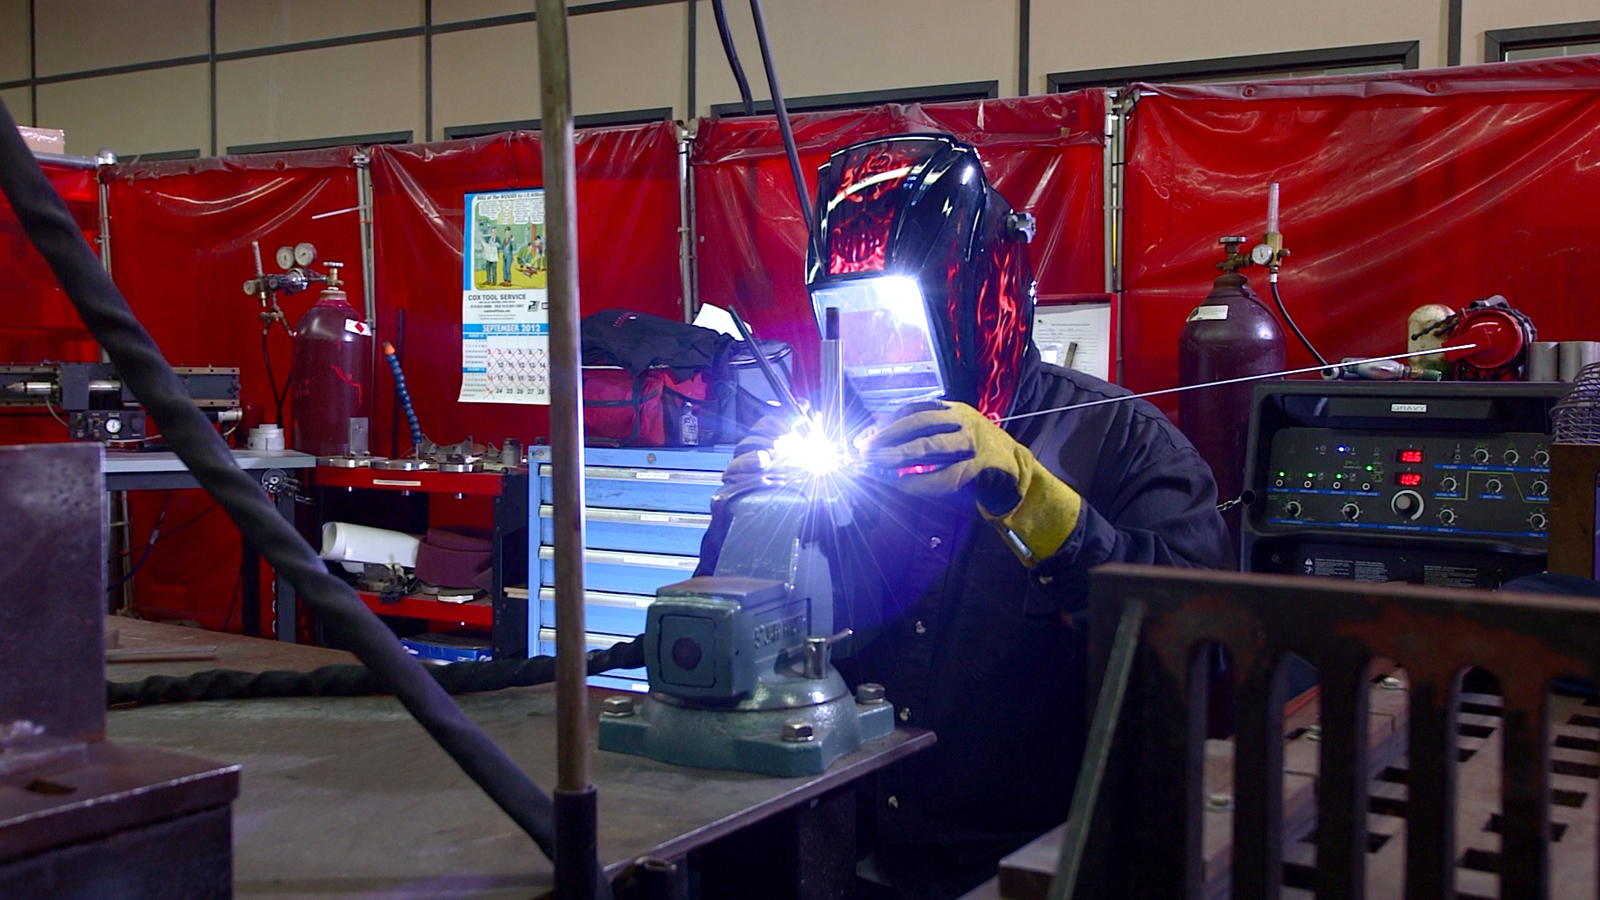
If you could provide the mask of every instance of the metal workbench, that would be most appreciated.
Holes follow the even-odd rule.
[[[199,483],[180,458],[173,451],[106,450],[102,466],[107,491],[195,489]],[[238,467],[255,474],[272,498],[279,513],[292,523],[295,519],[295,493],[288,481],[290,471],[309,469],[316,466],[316,456],[292,450],[261,450],[233,449],[232,454]],[[245,570],[242,579],[242,624],[246,634],[261,635],[259,584],[259,555],[246,543],[242,564]],[[280,576],[274,579],[274,630],[279,640],[293,642],[296,634],[296,593],[288,581]]]
[[[243,789],[234,806],[235,896],[252,900],[322,898],[530,898],[546,893],[553,869],[525,835],[466,778],[393,698],[375,697],[202,702],[114,710],[109,714],[108,735],[121,742],[176,749],[243,766]],[[740,773],[679,768],[642,757],[593,751],[591,775],[599,793],[599,849],[601,860],[613,875],[644,854],[674,861],[695,850],[714,855],[714,843],[755,827],[773,833],[815,837],[823,823],[806,817],[847,812],[850,827],[836,829],[853,844],[834,855],[853,864],[854,782],[934,742],[931,732],[904,728],[841,759],[822,776],[781,779]],[[216,660],[109,664],[108,679],[127,682],[152,674],[183,674],[217,668],[304,670],[353,658],[341,652],[111,617],[125,648],[216,645]],[[458,697],[463,709],[542,786],[552,786],[556,767],[554,693],[548,686]],[[787,852],[790,865],[806,863],[808,849]],[[770,845],[768,857],[781,867],[786,848]],[[813,896],[800,886],[790,896]]]

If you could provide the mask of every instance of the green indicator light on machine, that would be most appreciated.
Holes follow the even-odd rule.
[[[1278,477],[1286,477],[1286,472],[1282,471],[1278,472]]]
[[[1371,465],[1367,465],[1366,468],[1367,471],[1373,471],[1374,467]]]
[[[1307,478],[1314,478],[1315,474],[1311,472],[1307,472],[1306,475]]]

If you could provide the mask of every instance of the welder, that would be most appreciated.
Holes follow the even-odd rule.
[[[874,855],[865,870],[889,885],[886,896],[954,898],[994,875],[1000,857],[1065,820],[1087,728],[1085,608],[1088,570],[1107,561],[1228,568],[1231,552],[1210,469],[1180,432],[1148,402],[1136,401],[1057,410],[1128,393],[1088,375],[1042,363],[1031,337],[1033,282],[1027,250],[1031,222],[989,187],[973,149],[943,136],[908,136],[849,147],[835,153],[819,174],[816,248],[808,260],[807,282],[820,320],[826,307],[840,311],[843,373],[861,422],[848,435],[862,468],[881,477],[852,479],[842,500],[853,507],[837,579],[857,621],[882,620],[878,635],[838,663],[849,681],[883,683],[901,724],[933,729],[938,744],[882,773],[871,796]],[[725,478],[731,493],[771,475],[773,439],[782,428],[770,421],[744,441]],[[702,551],[701,571],[710,571],[728,526],[715,518]]]

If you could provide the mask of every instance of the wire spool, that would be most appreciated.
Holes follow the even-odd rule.
[[[1579,373],[1571,389],[1552,410],[1553,434],[1554,443],[1600,445],[1600,362],[1583,367]]]

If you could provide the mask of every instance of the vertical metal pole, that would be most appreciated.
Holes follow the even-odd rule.
[[[536,8],[539,47],[543,176],[548,247],[550,376],[557,649],[556,680],[558,743],[555,892],[558,900],[590,900],[596,893],[595,791],[588,774],[583,548],[584,544],[583,510],[584,506],[580,340],[580,307],[577,274],[575,160],[566,8],[563,0],[538,0]]]
[[[684,322],[692,322],[698,310],[695,300],[691,261],[695,251],[689,188],[689,158],[693,140],[686,129],[679,125],[678,158],[678,179],[680,206],[679,236],[680,240],[680,276],[682,284]]]
[[[353,161],[356,168],[357,180],[358,234],[360,246],[364,311],[366,323],[372,334],[377,335],[375,287],[376,266],[375,259],[373,191],[370,171],[371,157],[370,149],[357,153]],[[379,370],[380,341],[375,339],[370,342],[371,348],[369,363],[369,384],[376,384]],[[398,419],[399,410],[397,405],[396,414]]]

